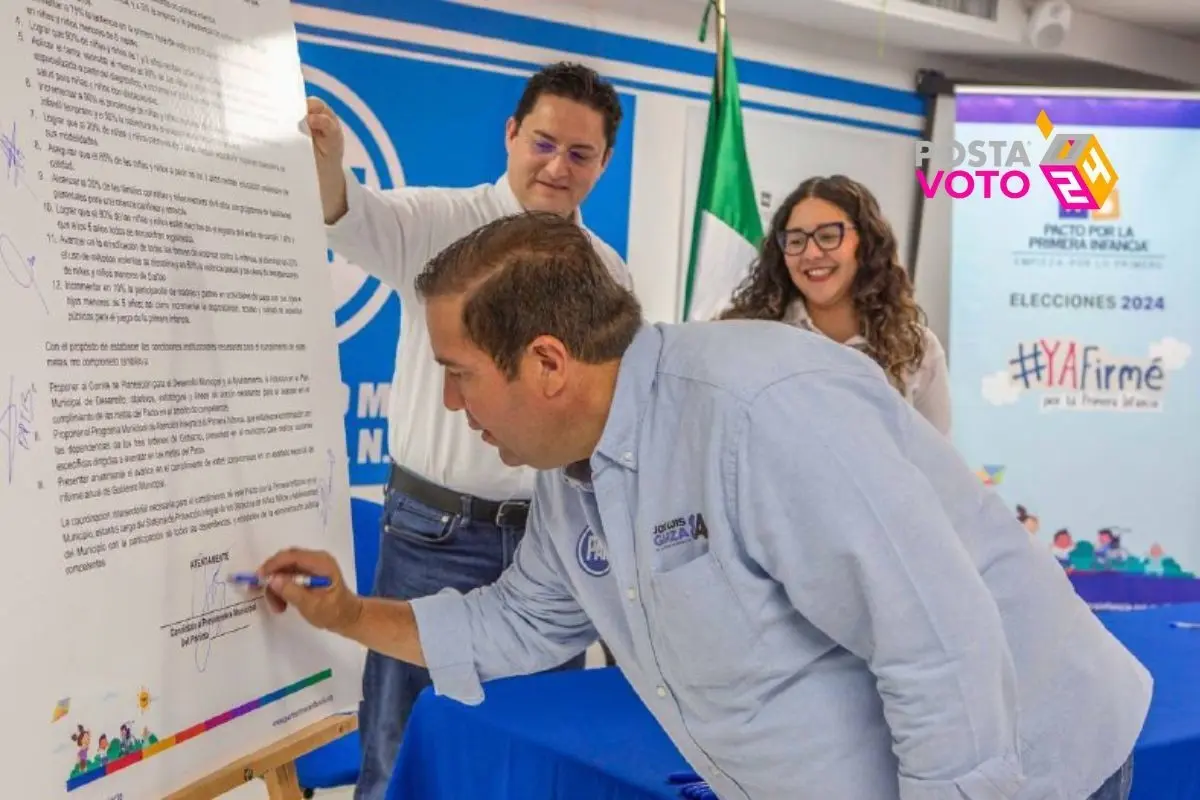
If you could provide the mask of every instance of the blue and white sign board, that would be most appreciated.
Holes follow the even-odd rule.
[[[956,142],[1000,142],[1006,152],[1018,145],[1030,156],[1030,191],[1020,198],[977,192],[953,201],[950,364],[957,445],[968,461],[1011,504],[1039,545],[1051,549],[1068,568],[1184,577],[1200,568],[1200,496],[1193,487],[1200,470],[1200,374],[1192,351],[1200,341],[1200,273],[1195,269],[1196,227],[1189,219],[1200,177],[1200,98],[1193,96],[1066,95],[1052,92],[1020,93],[998,90],[958,95]],[[1061,161],[1074,161],[1079,179],[1061,173]],[[1054,132],[1036,123],[1043,111]]]

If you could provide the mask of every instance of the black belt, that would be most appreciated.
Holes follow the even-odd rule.
[[[530,504],[527,500],[492,501],[460,493],[429,481],[393,464],[390,471],[389,489],[401,492],[426,505],[450,515],[461,516],[472,521],[492,524],[503,527],[525,528]]]

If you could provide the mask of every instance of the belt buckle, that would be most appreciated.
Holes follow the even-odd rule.
[[[524,519],[520,525],[504,521],[511,514],[523,514],[527,519],[529,504],[525,501],[511,500],[507,500],[500,503],[494,519],[494,524],[498,527],[524,527]]]

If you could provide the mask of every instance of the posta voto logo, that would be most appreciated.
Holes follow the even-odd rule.
[[[1119,177],[1094,133],[1078,134],[1054,133],[1054,127],[1046,112],[1041,110],[1036,121],[1037,127],[1050,144],[1039,166],[1063,209],[1070,211],[1099,210],[1104,207],[1115,188]]]
[[[948,148],[936,148],[931,141],[917,142],[915,165],[916,177],[926,198],[930,200],[942,192],[955,200],[980,194],[985,198],[1003,196],[1012,199],[1024,198],[1030,190],[1033,163],[1028,153],[1027,143],[1020,140],[973,140],[965,143],[955,140]],[[1118,175],[1095,135],[1090,133],[1057,133],[1045,110],[1041,110],[1036,119],[1037,128],[1049,144],[1038,166],[1064,211],[1101,210],[1116,187]],[[931,162],[935,156],[949,164],[950,170],[936,168]]]

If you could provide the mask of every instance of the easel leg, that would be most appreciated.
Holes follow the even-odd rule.
[[[165,800],[212,800],[261,776],[267,787],[269,800],[304,800],[295,765],[295,759],[357,729],[357,716],[353,714],[334,714],[232,763],[169,795]]]
[[[294,762],[289,762],[264,773],[263,778],[267,787],[269,800],[303,800],[303,794],[299,785],[297,773]]]

